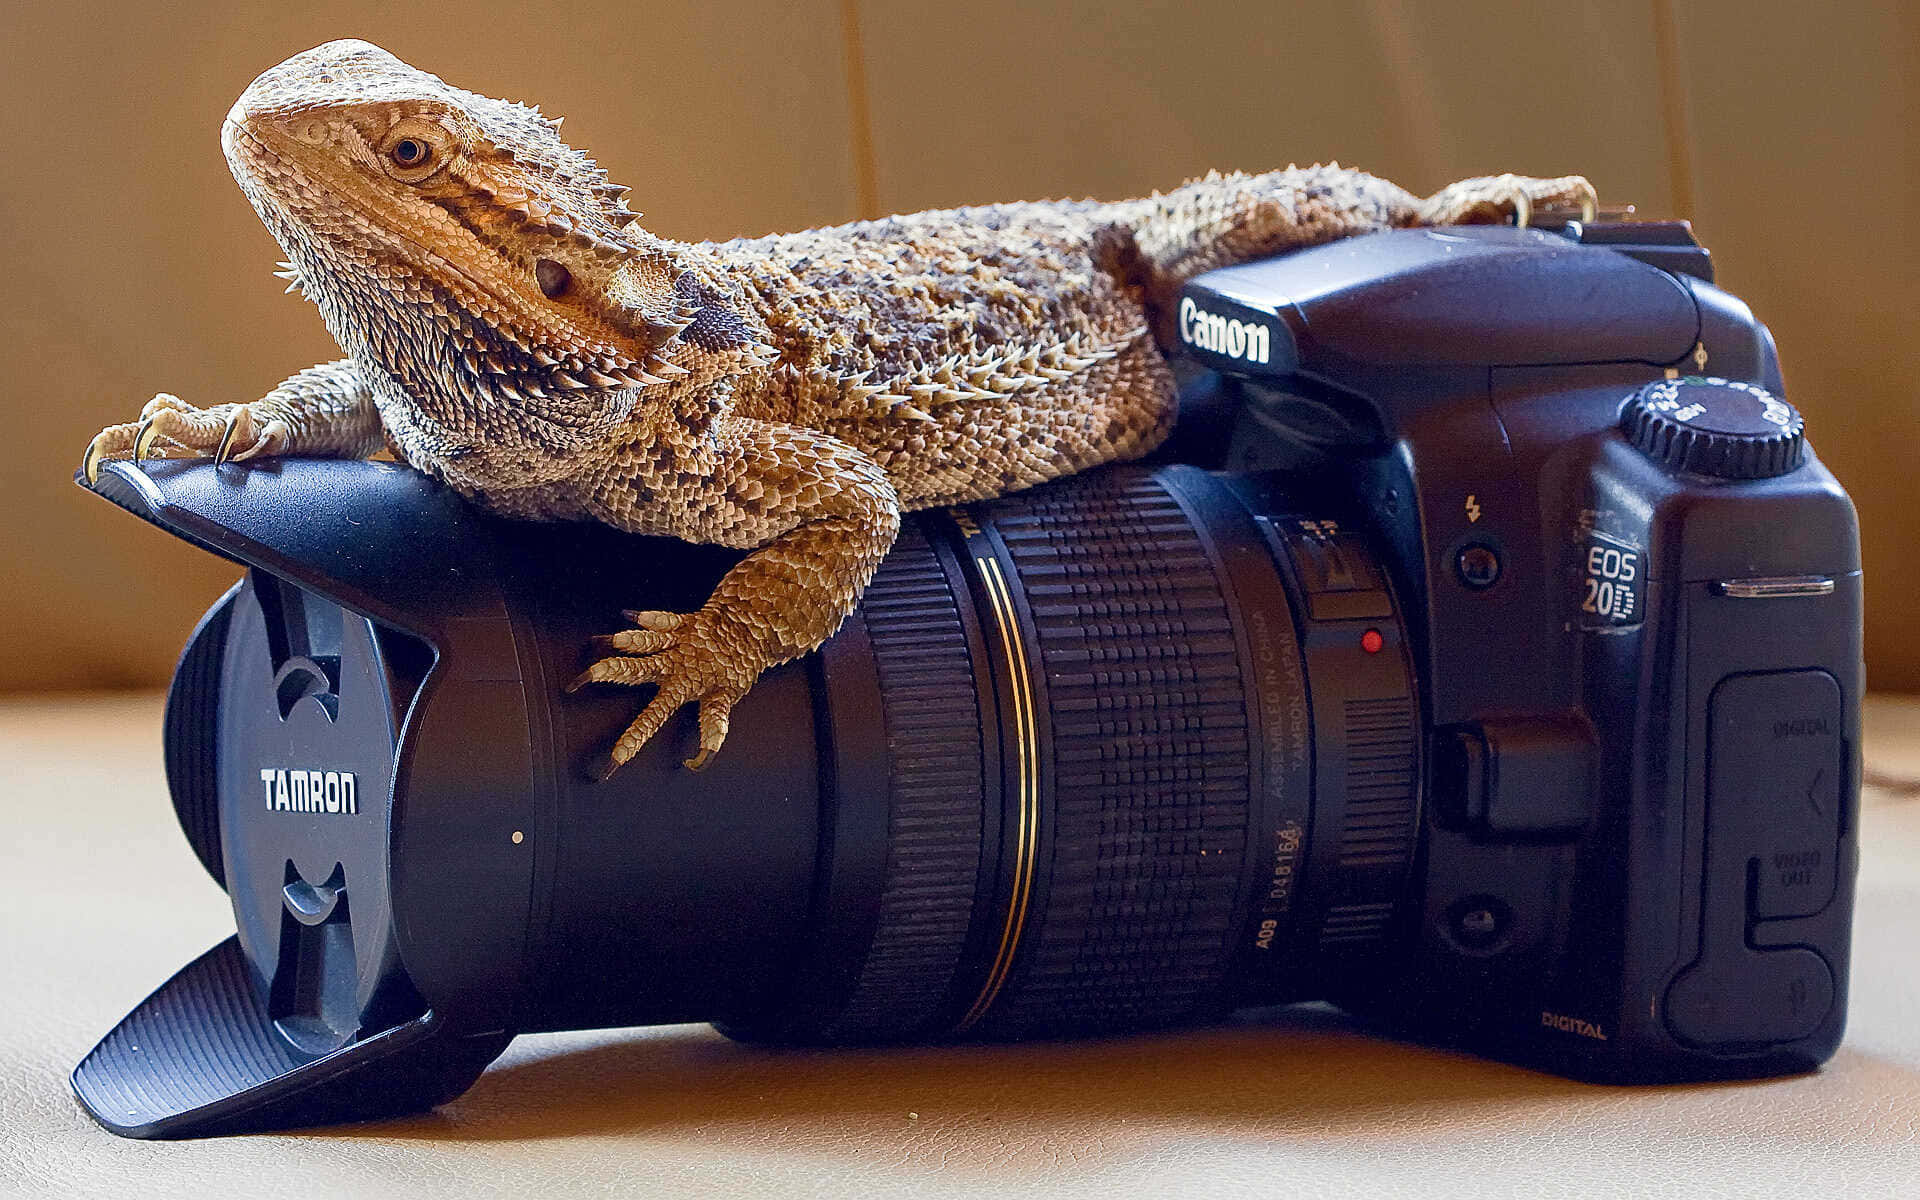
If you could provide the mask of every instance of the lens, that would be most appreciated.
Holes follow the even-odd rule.
[[[1407,887],[1417,830],[1417,721],[1409,655],[1392,587],[1361,536],[1326,515],[1304,516],[1251,480],[1231,482],[1190,467],[1118,469],[968,508],[921,515],[876,575],[854,620],[822,657],[870,657],[882,730],[870,798],[839,794],[885,834],[848,840],[822,864],[825,875],[865,877],[865,889],[839,889],[837,904],[871,916],[863,935],[810,947],[798,969],[807,1003],[730,1017],[722,1028],[755,1039],[839,1042],[968,1034],[1009,1037],[1138,1029],[1204,1018],[1235,1006],[1315,996],[1386,951]]]
[[[265,992],[261,1009],[300,1055],[323,1053],[430,1010],[461,1035],[707,1020],[744,1039],[816,1043],[1109,1032],[1204,1019],[1236,1006],[1324,996],[1379,975],[1404,918],[1418,827],[1418,713],[1401,606],[1360,525],[1284,491],[1285,474],[1230,476],[1171,466],[1109,469],[981,505],[914,514],[844,628],[816,654],[768,672],[735,710],[727,748],[705,772],[686,771],[690,709],[604,784],[579,770],[628,724],[647,694],[613,688],[561,696],[592,636],[619,607],[696,609],[738,554],[578,526],[481,520],[448,496],[386,496],[405,473],[255,509],[278,521],[351,496],[353,512],[318,524],[373,532],[317,569],[288,554],[252,571],[193,638],[168,709],[168,766],[182,822],[202,859],[233,896],[241,948]]]

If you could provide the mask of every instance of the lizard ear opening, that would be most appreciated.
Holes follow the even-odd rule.
[[[550,299],[558,298],[567,292],[572,282],[571,273],[566,266],[552,259],[542,258],[536,261],[535,270],[536,280],[543,294]]]

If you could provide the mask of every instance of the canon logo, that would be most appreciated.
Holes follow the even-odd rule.
[[[1206,311],[1198,306],[1191,297],[1182,297],[1179,308],[1179,326],[1182,340],[1193,347],[1254,364],[1269,363],[1271,334],[1267,326],[1257,322],[1246,322]]]
[[[268,810],[346,815],[357,815],[357,780],[352,772],[263,768],[258,772],[264,791],[265,806]]]

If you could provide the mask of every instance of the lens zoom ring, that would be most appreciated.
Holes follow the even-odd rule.
[[[1249,795],[1249,730],[1238,656],[1218,573],[1189,518],[1161,483],[1145,471],[1120,471],[1066,490],[1042,490],[996,511],[993,523],[1011,557],[1035,627],[1051,728],[1053,810],[1046,910],[1030,922],[1012,982],[987,1023],[997,1034],[1149,1026],[1178,1020],[1220,994],[1246,839]]]
[[[851,1000],[824,1033],[828,1039],[906,1038],[921,1030],[947,995],[965,945],[974,904],[983,834],[981,723],[972,664],[953,592],[932,548],[917,525],[908,523],[867,589],[861,605],[878,670],[890,755],[889,856],[873,941]]]

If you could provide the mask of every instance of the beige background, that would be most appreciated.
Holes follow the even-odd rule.
[[[368,1125],[178,1143],[126,1142],[99,1131],[69,1095],[66,1072],[146,991],[232,930],[232,907],[183,845],[162,778],[157,695],[0,698],[0,776],[21,796],[59,795],[61,803],[17,805],[0,847],[0,960],[19,972],[0,991],[0,1193],[8,1200],[218,1200],[305,1196],[335,1200],[715,1200],[1622,1200],[1912,1200],[1920,1169],[1920,795],[1920,701],[1868,698],[1860,868],[1846,1042],[1817,1073],[1754,1082],[1652,1087],[1591,1086],[1473,1056],[1382,1038],[1325,1007],[1274,1010],[1206,1028],[1119,1038],[809,1051],[732,1044],[704,1025],[523,1035],[465,1096],[436,1112]]]
[[[466,88],[539,102],[634,191],[649,227],[670,237],[713,238],[843,221],[877,212],[1045,195],[1137,193],[1213,167],[1253,169],[1334,157],[1426,191],[1462,174],[1586,172],[1608,200],[1692,217],[1718,259],[1721,279],[1774,327],[1794,400],[1862,512],[1869,580],[1868,668],[1875,687],[1920,689],[1920,562],[1909,551],[1920,523],[1920,472],[1914,469],[1920,328],[1910,308],[1920,210],[1915,62],[1920,59],[1920,16],[1913,4],[1690,3],[1248,3],[1135,5],[736,0],[728,5],[581,3],[564,11],[526,2],[283,5],[251,11],[194,0],[159,7],[17,1],[0,10],[0,106],[8,127],[0,169],[0,492],[8,586],[0,590],[0,690],[115,686],[162,681],[192,620],[225,584],[227,568],[117,514],[66,482],[88,436],[164,388],[199,404],[254,397],[297,368],[337,355],[311,309],[268,276],[277,251],[228,177],[217,146],[217,120],[252,75],[330,37],[364,36]]]

